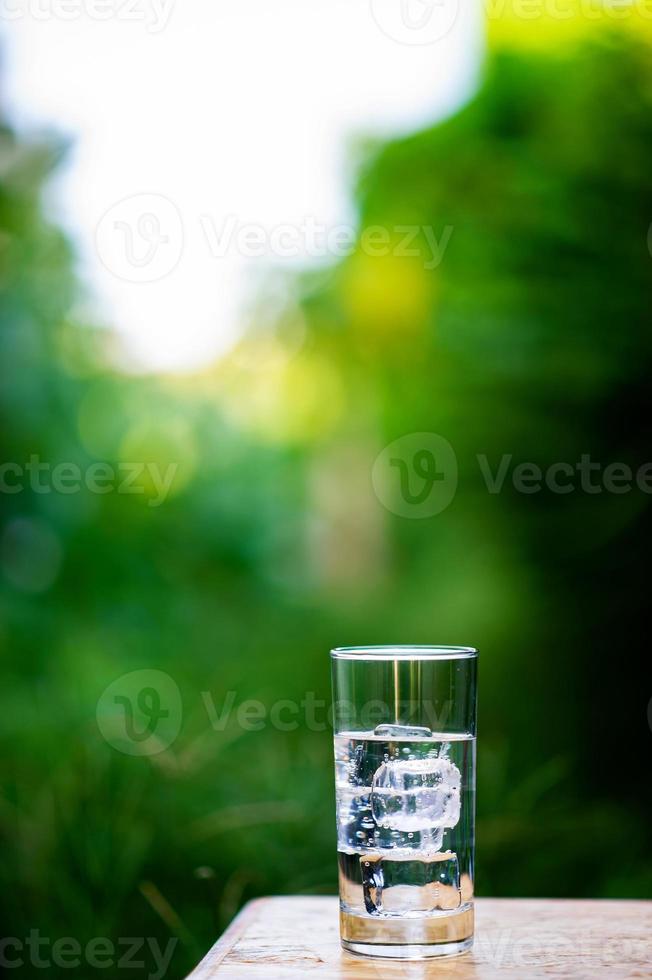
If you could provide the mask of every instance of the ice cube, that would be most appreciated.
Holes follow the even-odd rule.
[[[382,858],[370,855],[360,857],[363,892],[366,911],[370,914],[381,914],[383,910],[383,889],[384,883]]]
[[[461,903],[459,864],[456,854],[450,851],[419,856],[412,852],[400,851],[390,855],[370,853],[360,857],[361,873],[365,906],[370,915],[394,915],[456,909]]]
[[[395,724],[380,724],[375,728],[374,733],[375,736],[392,740],[401,740],[424,739],[432,737],[432,732],[428,727],[412,726],[406,726]]]
[[[372,815],[379,827],[405,832],[417,832],[454,827],[460,819],[460,792],[461,778],[459,769],[447,758],[435,758],[390,760],[381,765],[375,772],[372,783],[371,802]],[[441,835],[435,835],[440,840],[434,846],[441,847]]]

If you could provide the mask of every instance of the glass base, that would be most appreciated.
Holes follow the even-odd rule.
[[[388,945],[357,943],[344,940],[341,941],[342,947],[348,952],[359,956],[408,960],[417,960],[460,955],[470,950],[473,944],[473,936],[464,940],[456,942],[422,945]]]
[[[351,953],[362,956],[403,959],[419,959],[459,955],[469,950],[473,944],[474,922],[473,904],[469,902],[455,910],[446,912],[440,911],[422,915],[390,916],[371,915],[350,911],[345,907],[340,908],[340,931],[342,946]]]

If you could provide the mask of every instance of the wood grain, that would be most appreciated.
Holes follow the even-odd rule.
[[[266,980],[314,976],[323,980],[358,979],[363,980],[421,980],[432,977],[456,980],[477,980],[551,978],[623,978],[652,977],[652,902],[616,901],[480,899],[476,903],[476,928],[474,950],[461,956],[413,963],[356,957],[344,952],[339,944],[338,901],[335,897],[281,897],[260,899],[247,905],[191,975],[192,980]]]

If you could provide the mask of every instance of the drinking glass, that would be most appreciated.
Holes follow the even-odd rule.
[[[421,646],[369,646],[332,649],[333,697],[341,941],[347,951],[368,956],[414,959],[463,953],[471,947],[473,939],[473,891],[477,650],[469,647]]]

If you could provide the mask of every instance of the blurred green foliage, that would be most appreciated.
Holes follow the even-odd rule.
[[[146,479],[139,494],[2,492],[0,621],[4,669],[0,731],[2,757],[0,901],[4,935],[127,936],[180,937],[170,976],[183,976],[246,899],[261,894],[336,891],[331,743],[328,729],[245,731],[234,716],[216,731],[207,704],[219,713],[232,691],[236,702],[329,699],[328,647],[359,642],[471,643],[481,648],[477,891],[491,895],[646,896],[652,885],[646,806],[649,802],[647,688],[649,495],[517,493],[508,479],[501,494],[488,494],[476,457],[484,453],[495,470],[503,454],[545,466],[582,457],[639,466],[649,460],[652,272],[647,236],[652,214],[652,79],[648,47],[613,37],[561,55],[493,55],[478,97],[454,117],[410,138],[366,149],[357,189],[361,229],[412,224],[452,233],[441,264],[427,270],[422,257],[354,255],[293,285],[301,299],[269,332],[254,333],[228,359],[192,378],[125,376],[110,367],[110,335],[78,321],[71,249],[42,216],[41,191],[56,154],[50,146],[20,144],[8,130],[1,132],[2,461],[94,462],[179,464],[170,497],[158,507]],[[370,473],[378,452],[394,438],[418,431],[441,433],[456,450],[460,487],[449,509],[428,521],[390,515],[374,495]],[[107,684],[141,667],[166,671],[181,689],[184,719],[178,739],[162,754],[131,758],[105,742],[96,726],[96,705]]]

